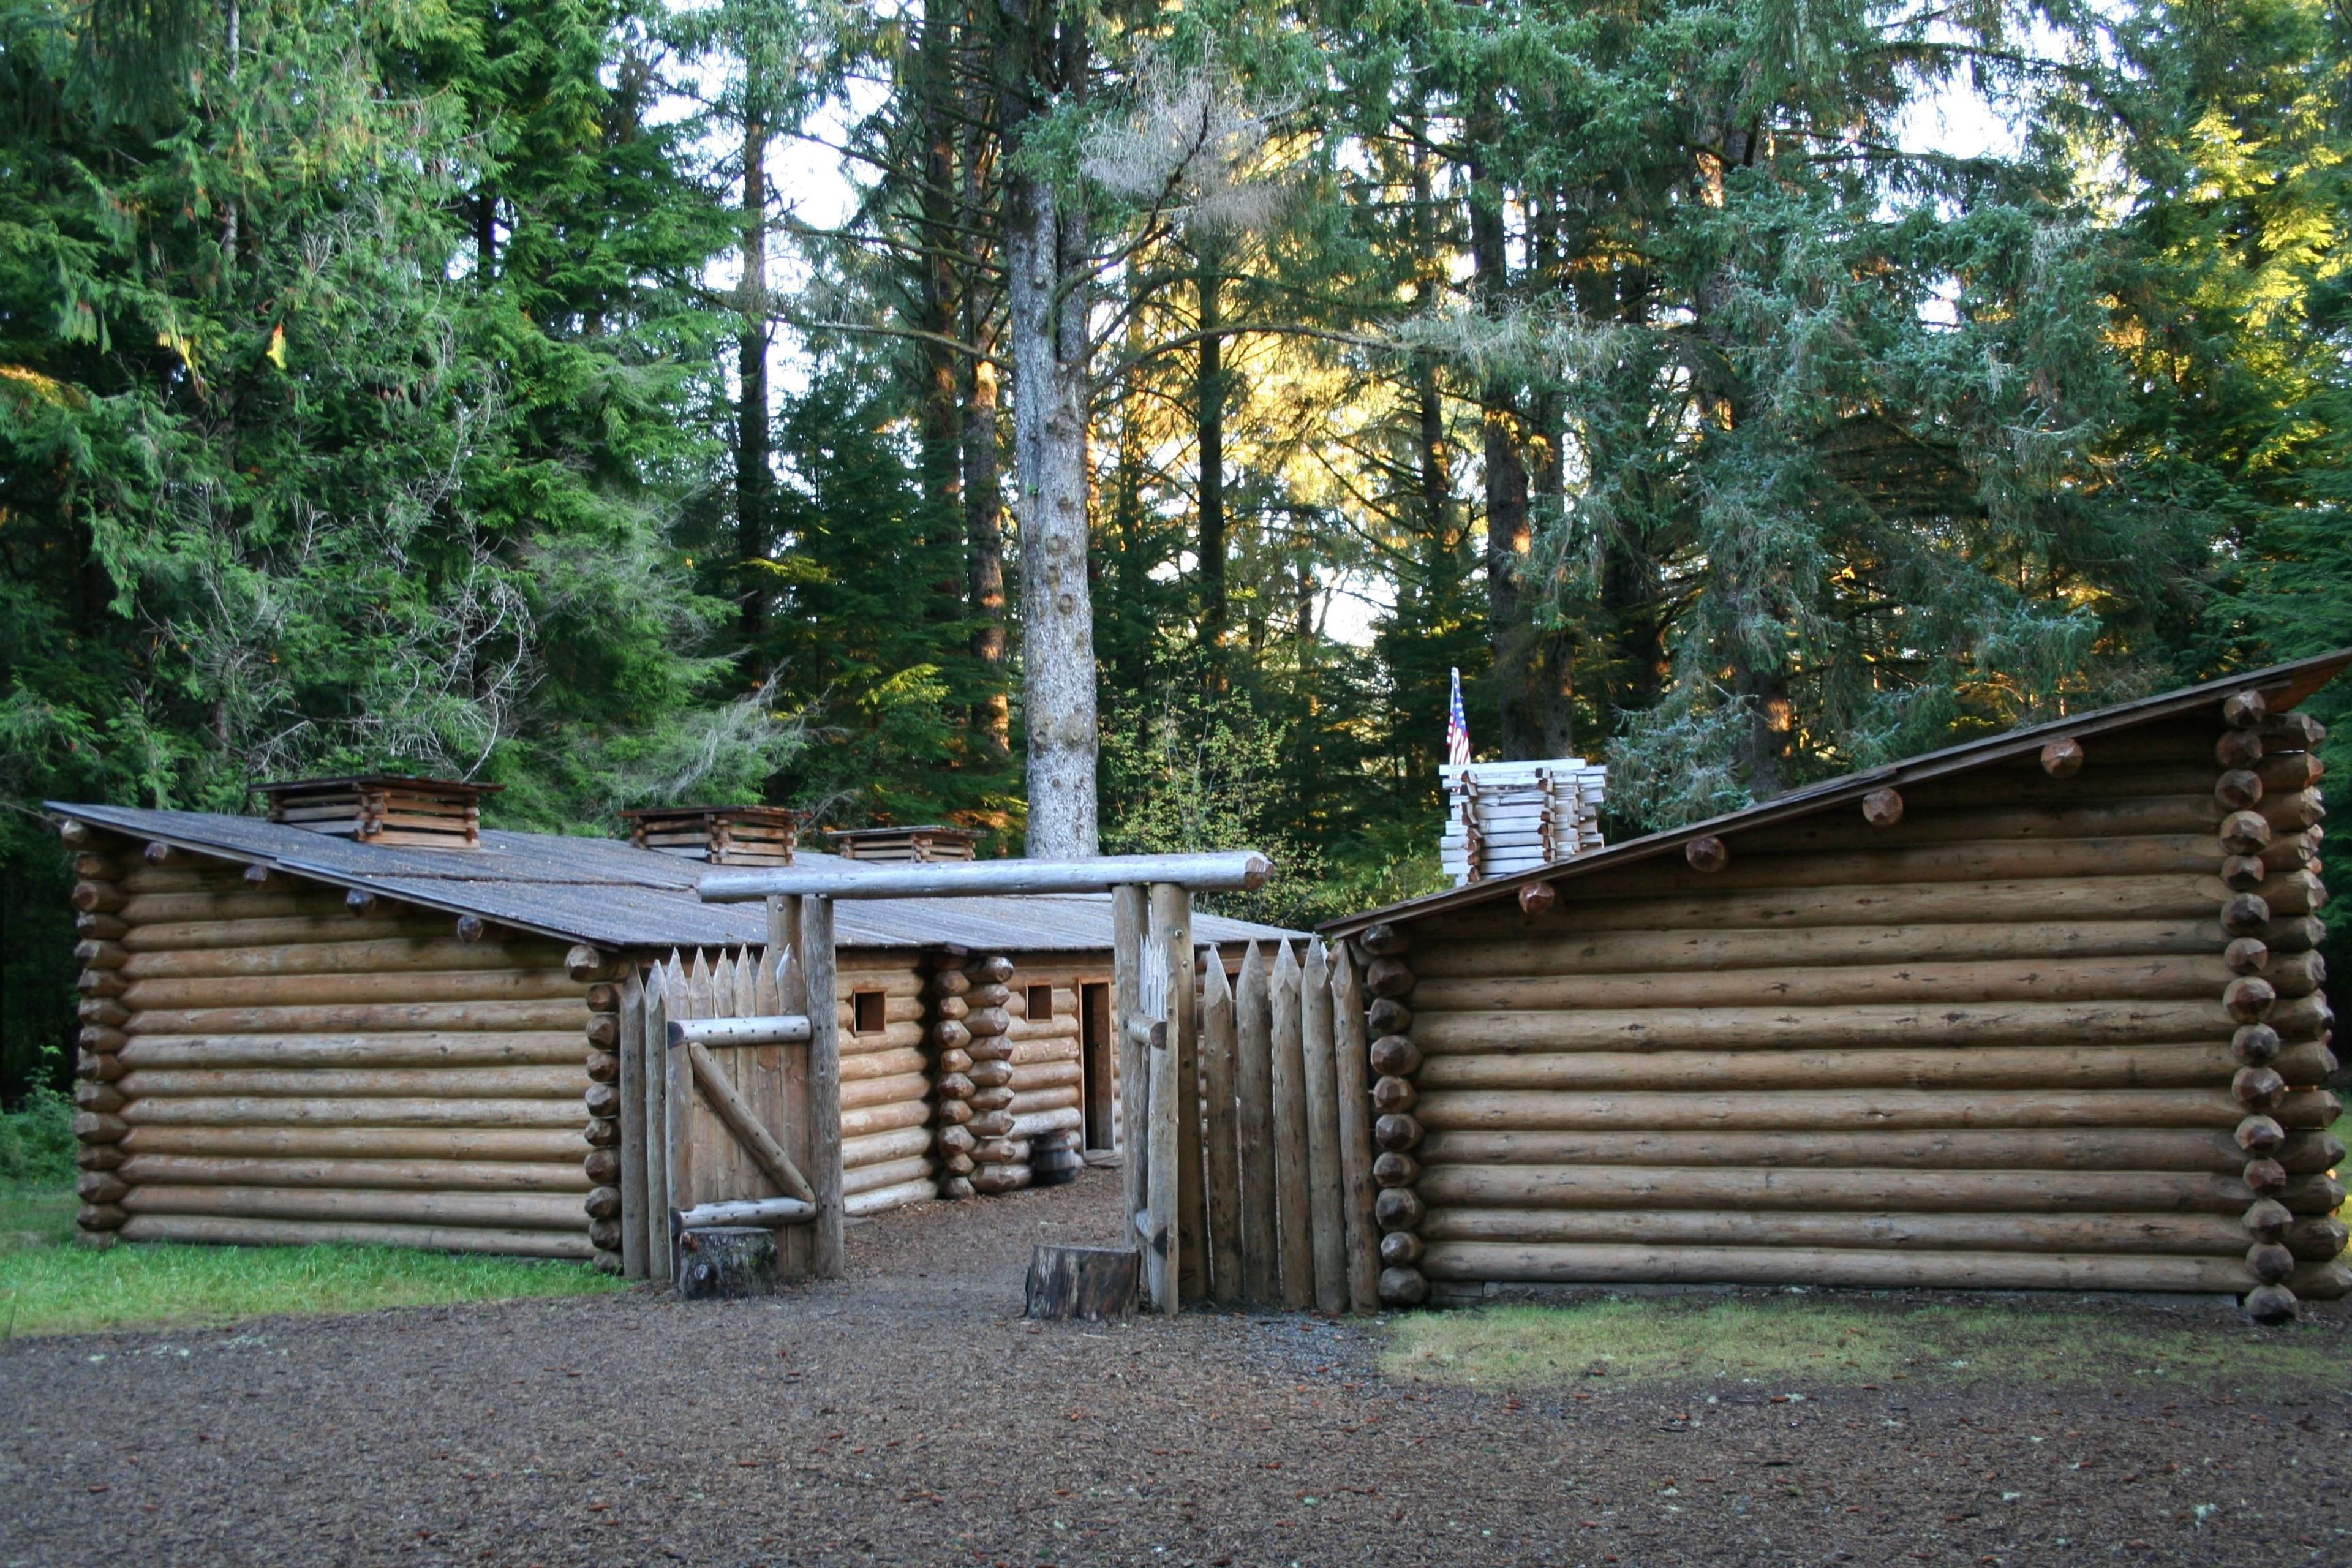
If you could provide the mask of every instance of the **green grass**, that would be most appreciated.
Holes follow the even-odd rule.
[[[221,1324],[269,1314],[317,1315],[387,1308],[600,1293],[626,1287],[583,1264],[363,1247],[237,1247],[143,1243],[94,1252],[73,1244],[75,1201],[70,1189],[0,1187],[0,1337]]]
[[[2341,1336],[2318,1324],[2255,1331],[2220,1309],[2172,1329],[2095,1309],[2045,1310],[2010,1305],[1901,1307],[1793,1296],[1780,1299],[1605,1298],[1558,1307],[1514,1306],[1474,1311],[1416,1314],[1395,1321],[1382,1364],[1390,1375],[1479,1386],[1528,1387],[1604,1379],[1642,1383],[1751,1383],[1800,1388],[1899,1381],[1942,1384],[2153,1381],[2195,1385],[2252,1380],[2329,1388],[2345,1384]]]

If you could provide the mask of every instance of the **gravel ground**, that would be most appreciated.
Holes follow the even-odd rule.
[[[22,1341],[0,1347],[0,1563],[911,1563],[1394,1564],[2152,1562],[2277,1565],[2352,1563],[2344,1478],[2352,1405],[2339,1387],[2252,1394],[2097,1387],[1781,1391],[1602,1386],[1503,1394],[1391,1381],[1376,1371],[1379,1331],[1291,1317],[1198,1315],[1098,1326],[1020,1321],[1020,1276],[1034,1240],[1098,1240],[1116,1231],[1117,1174],[1089,1171],[1076,1187],[886,1216],[850,1231],[851,1279],[765,1301],[681,1305],[656,1289],[595,1298],[265,1321],[224,1331]],[[2178,1330],[2182,1312],[2119,1305],[2104,1309]]]

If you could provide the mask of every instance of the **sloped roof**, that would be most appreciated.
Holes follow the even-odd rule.
[[[766,912],[761,904],[706,904],[694,892],[708,866],[606,838],[483,830],[479,850],[423,849],[365,844],[262,819],[211,814],[50,802],[47,808],[62,818],[344,888],[361,888],[419,906],[467,914],[562,940],[614,949],[758,943],[766,940]],[[838,902],[835,940],[845,948],[912,949],[944,945],[994,952],[1097,952],[1111,947],[1110,900],[1102,894]],[[1298,935],[1277,928],[1202,913],[1194,918],[1196,940],[1221,944]],[[854,872],[859,863],[803,850],[796,862]]]
[[[1693,839],[1790,820],[1857,801],[1873,791],[1949,776],[2035,754],[2047,742],[2063,737],[2082,740],[2217,708],[2228,695],[2251,689],[2263,692],[2272,713],[2289,710],[2352,664],[2350,648],[2230,677],[2073,717],[1990,736],[1790,791],[1739,811],[1626,841],[1575,858],[1371,910],[1323,924],[1318,930],[1332,937],[1352,934],[1374,923],[1403,921],[1509,898],[1528,882],[1563,882],[1675,851]]]

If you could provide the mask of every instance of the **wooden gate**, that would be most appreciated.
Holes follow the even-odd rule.
[[[675,1277],[677,1236],[684,1229],[718,1225],[762,1225],[777,1229],[779,1273],[783,1279],[837,1276],[841,1260],[841,1197],[837,1047],[829,911],[820,932],[794,931],[796,910],[772,921],[772,934],[802,937],[814,977],[795,963],[790,940],[742,950],[670,954],[625,982],[621,1007],[623,1266],[627,1278]]]
[[[1127,1207],[1144,1251],[1144,1289],[1160,1311],[1175,1312],[1186,1302],[1276,1306],[1335,1313],[1377,1310],[1378,1250],[1364,992],[1350,952],[1310,942],[1302,963],[1285,942],[1269,963],[1254,942],[1233,978],[1213,947],[1194,950],[1190,894],[1177,886],[1115,889],[1118,1030],[1121,1043]]]

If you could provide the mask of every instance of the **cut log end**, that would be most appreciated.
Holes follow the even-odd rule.
[[[2257,1281],[2265,1284],[2277,1284],[2285,1280],[2294,1270],[2297,1261],[2291,1250],[2280,1243],[2257,1241],[2247,1249],[2244,1259],[2249,1271]]]
[[[2221,912],[2221,925],[2233,935],[2263,935],[2272,921],[2272,912],[2269,904],[2261,895],[2253,893],[2237,893],[2224,906]]]
[[[2224,810],[2233,813],[2248,809],[2259,804],[2263,797],[2263,784],[2258,773],[2247,769],[2232,769],[2223,773],[2215,785],[2214,798]]]
[[[2214,750],[2215,760],[2222,767],[2231,769],[2250,767],[2263,758],[2264,748],[2260,733],[2246,730],[2231,730],[2224,732],[2217,742]]]
[[[459,940],[468,942],[478,942],[486,933],[487,926],[478,915],[467,914],[459,917],[455,923],[455,931]]]
[[[2231,1050],[2235,1059],[2248,1067],[2263,1067],[2274,1062],[2283,1051],[2283,1041],[2276,1029],[2266,1024],[2247,1024],[2236,1030],[2232,1037]]]
[[[2254,1115],[2243,1119],[2235,1130],[2234,1138],[2239,1147],[2247,1152],[2263,1157],[2273,1155],[2284,1146],[2286,1140],[2284,1129],[2277,1121],[2268,1115]]]
[[[2224,697],[2221,709],[2223,723],[2232,729],[2248,729],[2260,726],[2268,715],[2267,700],[2263,692],[2254,689],[2245,689]]]
[[[1422,1054],[1408,1035],[1392,1035],[1377,1039],[1369,1049],[1370,1064],[1375,1074],[1385,1077],[1408,1078],[1422,1066]]]
[[[1729,863],[1728,847],[1722,838],[1713,836],[1704,836],[1686,842],[1685,852],[1686,861],[1693,868],[1706,874],[1720,871]]]
[[[1543,880],[1522,885],[1517,893],[1518,903],[1523,912],[1532,916],[1540,916],[1552,910],[1557,906],[1558,897],[1550,883]]]
[[[1367,954],[1376,958],[1400,956],[1408,950],[1409,942],[1402,928],[1383,922],[1367,928],[1357,940],[1359,944]]]
[[[1378,1291],[1381,1303],[1386,1307],[1404,1309],[1417,1308],[1424,1304],[1430,1296],[1427,1279],[1414,1268],[1390,1268],[1382,1270],[1379,1279]]]
[[[1025,1316],[1033,1319],[1096,1321],[1128,1316],[1133,1310],[1140,1273],[1140,1253],[1136,1249],[1056,1246],[1036,1246],[1025,1282]]]
[[[374,892],[362,889],[353,889],[347,891],[344,900],[346,910],[354,916],[366,917],[375,913],[380,900]]]
[[[2080,742],[2070,736],[2052,741],[2042,747],[2040,755],[2041,767],[2048,776],[2060,779],[2070,777],[2080,772],[2085,761],[2085,753]]]
[[[1401,961],[1393,956],[1376,959],[1366,968],[1365,985],[1376,997],[1401,998],[1410,994],[1415,985],[1414,973]]]
[[[2242,1310],[2249,1320],[2262,1326],[2280,1326],[2293,1321],[2297,1314],[2297,1299],[2291,1290],[2277,1285],[2265,1284],[2252,1290],[2242,1300]]]
[[[2224,965],[2236,974],[2252,974],[2266,969],[2271,957],[2269,946],[2258,938],[2239,937],[2232,940],[2224,950]]]
[[[1420,1237],[1409,1232],[1399,1231],[1383,1236],[1379,1242],[1379,1258],[1383,1268],[1409,1268],[1417,1265],[1424,1255],[1425,1246]]]
[[[1890,787],[1871,791],[1862,800],[1862,812],[1866,822],[1873,826],[1883,827],[1895,826],[1902,820],[1905,810],[1905,801],[1899,791]]]

